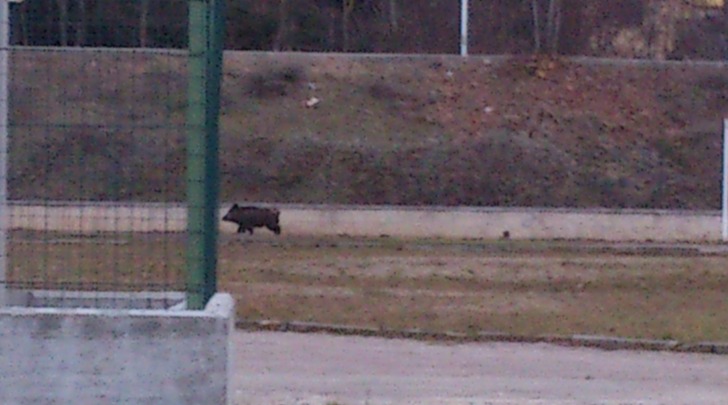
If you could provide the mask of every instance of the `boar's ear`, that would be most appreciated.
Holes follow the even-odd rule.
[[[236,209],[240,207],[237,205],[239,204],[235,203],[232,208],[232,209]]]

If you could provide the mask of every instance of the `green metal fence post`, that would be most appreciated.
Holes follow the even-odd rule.
[[[187,283],[187,304],[189,309],[203,309],[210,297],[216,292],[217,284],[216,270],[217,264],[217,249],[219,181],[218,153],[219,137],[218,125],[220,105],[220,82],[222,73],[224,20],[223,13],[223,0],[189,0],[189,76],[188,99],[187,182],[188,202]]]

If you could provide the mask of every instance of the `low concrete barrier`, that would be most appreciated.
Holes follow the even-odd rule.
[[[479,208],[427,209],[389,207],[384,209],[328,208],[329,209],[299,207],[291,210],[282,209],[281,219],[284,232],[295,233],[324,233],[374,236],[382,234],[407,237],[481,238],[489,239],[500,238],[507,232],[511,239],[552,239],[557,238],[574,239],[617,240],[710,240],[719,238],[720,218],[717,213],[693,212],[587,210]]]
[[[14,306],[0,308],[0,403],[5,405],[24,404],[219,404],[230,404],[231,336],[234,330],[234,302],[228,294],[215,294],[203,311],[187,311],[179,305],[164,309],[132,309],[159,299],[171,303],[181,298],[170,293],[113,293],[55,292],[51,291],[14,292]],[[100,307],[79,308],[75,305],[100,301]]]
[[[279,204],[283,234],[375,236],[467,238],[501,238],[506,231],[513,239],[584,239],[603,240],[714,241],[720,239],[720,211],[631,210],[446,207],[356,206]],[[91,203],[83,204],[65,203],[41,204],[29,202],[14,202],[9,205],[10,225],[12,229],[63,231],[81,233],[108,232],[183,232],[186,227],[186,207],[182,204],[129,203]],[[237,226],[220,221],[221,232],[234,232]],[[231,204],[225,204],[219,209],[221,218]],[[258,204],[265,207],[272,204]]]

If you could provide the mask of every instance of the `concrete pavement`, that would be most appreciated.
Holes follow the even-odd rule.
[[[563,347],[545,344],[487,343],[453,345],[377,338],[333,336],[329,335],[238,331],[234,337],[233,404],[252,404],[555,404],[728,404],[728,356],[661,352],[615,351]]]

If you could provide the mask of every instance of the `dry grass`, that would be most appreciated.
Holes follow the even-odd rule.
[[[221,194],[224,200],[280,202],[356,204],[667,208],[718,209],[721,200],[715,189],[720,180],[720,124],[728,109],[726,68],[677,65],[660,68],[588,65],[563,61],[534,61],[527,57],[492,63],[476,58],[431,56],[418,58],[235,52],[226,54],[222,92],[220,124]],[[12,199],[178,201],[185,200],[186,60],[181,55],[84,51],[42,52],[25,50],[12,53],[9,190]],[[314,109],[304,105],[312,96],[322,100]]]
[[[483,330],[510,332],[524,335],[586,333],[648,338],[674,338],[686,340],[727,339],[724,289],[728,280],[727,259],[719,256],[629,255],[611,252],[607,249],[570,251],[562,245],[547,249],[522,243],[491,242],[462,244],[407,242],[381,244],[370,241],[351,240],[344,244],[334,241],[318,242],[319,248],[291,243],[273,245],[261,242],[229,242],[223,245],[221,266],[224,287],[239,297],[239,314],[246,318],[316,321],[393,328],[418,328],[426,330],[472,332]]]
[[[643,338],[669,338],[687,341],[728,340],[728,300],[724,299],[728,278],[728,256],[702,255],[684,249],[622,250],[615,245],[598,246],[576,242],[554,242],[407,240],[391,239],[275,237],[257,234],[252,238],[223,235],[220,245],[220,290],[234,294],[240,318],[308,321],[391,328],[419,328],[424,330],[474,332],[483,330],[509,332],[523,335],[588,333]],[[98,282],[138,284],[151,283],[177,287],[182,286],[183,236],[109,236],[93,238],[46,238],[49,244],[14,234],[11,250],[11,281],[48,280],[71,282]]]

